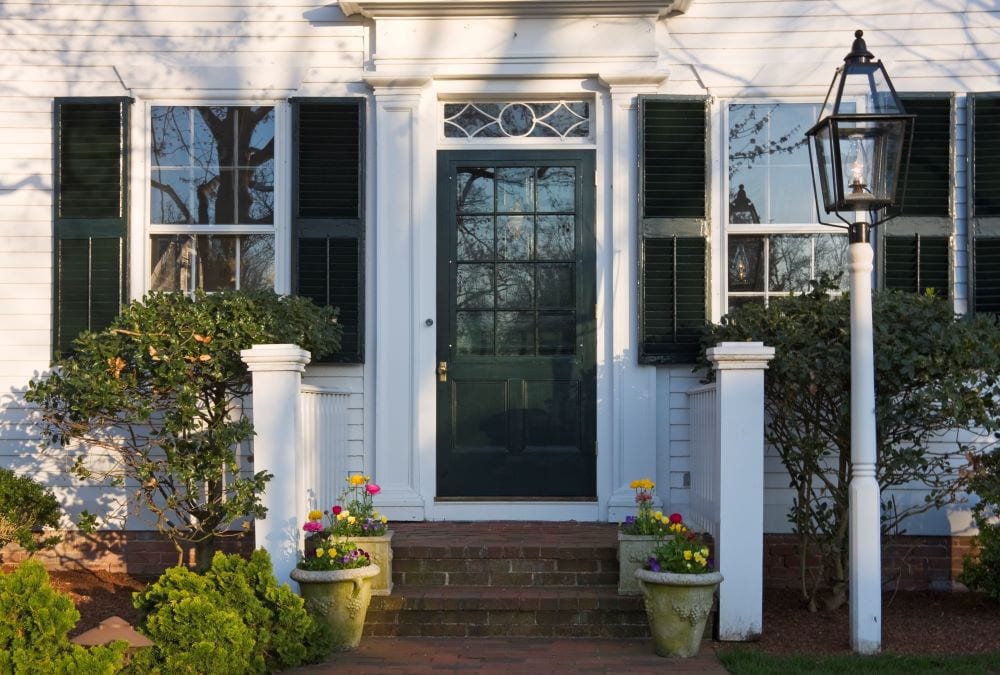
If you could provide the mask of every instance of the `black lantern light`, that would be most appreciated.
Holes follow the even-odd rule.
[[[858,212],[868,212],[869,225],[875,225],[890,218],[888,207],[899,205],[908,164],[903,155],[904,143],[908,148],[912,133],[914,116],[906,113],[881,61],[875,61],[862,38],[863,31],[857,29],[852,49],[835,73],[817,123],[805,134],[810,140],[811,164],[815,167],[824,209],[849,225],[856,224]]]
[[[816,196],[818,214],[821,201],[826,213],[835,213],[849,231],[851,373],[850,420],[851,474],[849,490],[849,542],[851,638],[853,650],[866,654],[877,653],[881,647],[881,498],[877,475],[877,445],[874,340],[871,279],[874,255],[869,236],[870,228],[896,215],[891,207],[898,207],[909,159],[903,152],[911,146],[914,116],[906,114],[881,61],[874,61],[858,29],[851,51],[836,72],[818,121],[806,134],[815,178],[820,183]]]

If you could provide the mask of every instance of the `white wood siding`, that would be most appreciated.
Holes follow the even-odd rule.
[[[990,0],[940,0],[917,2],[910,0],[842,0],[838,2],[798,1],[695,0],[687,13],[669,20],[661,28],[662,61],[672,74],[663,91],[670,93],[707,93],[719,100],[759,97],[822,99],[837,67],[850,49],[854,29],[863,29],[869,50],[884,62],[899,92],[947,92],[956,94],[955,259],[956,276],[954,290],[956,310],[965,311],[968,303],[966,93],[1000,89],[1000,6]],[[682,481],[688,466],[688,439],[676,394],[686,387],[673,385],[678,369],[663,369],[658,382],[668,381],[669,401],[662,400],[663,385],[658,386],[658,409],[670,418],[669,433],[658,433],[660,451],[669,453],[669,500],[672,508],[682,509],[689,501]],[[765,531],[788,532],[787,514],[791,499],[787,475],[774,450],[768,450],[765,466]],[[968,510],[960,508],[923,516],[906,524],[910,532],[923,534],[968,533]],[[895,491],[899,502],[920,502],[924,493],[916,488]],[[712,278],[716,286],[724,281],[724,262],[716,260]],[[726,234],[720,222],[712,222],[712,237],[719,241]],[[712,199],[718,203],[725,199],[720,186],[713,186]],[[724,168],[725,159],[716,147],[712,161]],[[714,219],[721,222],[721,210],[716,207]],[[720,297],[716,287],[712,297]]]
[[[30,423],[33,415],[21,399],[28,380],[46,370],[51,352],[52,268],[52,99],[61,96],[132,96],[136,98],[218,98],[255,96],[262,101],[280,101],[297,92],[305,79],[321,79],[325,84],[308,93],[343,95],[343,86],[328,83],[358,82],[367,47],[367,33],[362,21],[346,19],[335,4],[322,0],[276,2],[265,0],[120,0],[108,2],[10,1],[0,2],[0,327],[0,465],[18,470],[54,486],[68,511],[74,515],[84,508],[96,511],[112,494],[104,487],[74,485],[54,460],[40,457]],[[309,368],[321,373],[322,383],[352,390],[349,435],[353,453],[363,456],[363,387],[361,366]],[[145,240],[144,224],[133,219],[129,230],[133,248]],[[133,149],[144,154],[146,139],[133,135]],[[133,187],[131,199],[146,203]],[[149,529],[136,521],[131,527]]]
[[[27,381],[45,370],[49,360],[52,295],[52,98],[59,96],[132,96],[139,100],[252,99],[272,103],[292,96],[338,96],[368,92],[363,73],[375,66],[381,73],[475,80],[543,74],[599,89],[595,74],[656,69],[668,75],[661,93],[709,95],[719,102],[746,97],[821,99],[857,28],[865,30],[869,48],[886,63],[895,84],[902,92],[955,92],[957,104],[955,306],[961,312],[967,305],[966,136],[966,93],[1000,89],[1000,9],[993,0],[694,0],[686,14],[655,22],[634,18],[496,20],[385,21],[373,37],[366,21],[344,18],[334,0],[7,0],[0,5],[0,326],[0,463],[59,482],[58,468],[36,456],[21,393]],[[688,367],[658,368],[655,377],[633,378],[652,390],[635,394],[637,399],[653,398],[658,415],[635,432],[639,438],[656,438],[658,493],[667,506],[680,511],[687,505],[690,446],[685,391],[699,382]],[[373,467],[371,428],[376,397],[360,366],[310,366],[305,381],[352,391],[348,414],[351,461]],[[787,482],[778,459],[769,455],[766,464],[767,527],[776,531],[786,529]],[[712,184],[711,251],[720,252],[722,184]],[[433,167],[436,138],[426,135],[413,146],[421,165]],[[95,488],[82,488],[65,496],[78,509],[97,500]],[[717,312],[725,266],[713,261],[711,296]],[[146,233],[132,211],[132,247],[145,241]],[[143,203],[144,176],[133,176],[132,201]],[[606,304],[626,303],[635,289],[626,284]],[[713,175],[718,177],[725,164],[717,144],[713,146]],[[133,134],[132,142],[140,165],[146,140]],[[928,527],[937,533],[958,527],[938,519]],[[508,79],[498,91],[518,91],[520,85]],[[374,166],[368,180],[370,198],[378,169]],[[369,286],[377,265],[369,253]],[[618,415],[623,406],[601,402]],[[436,122],[420,127],[438,133]],[[374,315],[374,303],[368,303],[369,323]]]

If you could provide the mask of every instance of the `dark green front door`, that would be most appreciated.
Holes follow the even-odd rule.
[[[595,465],[596,454],[594,161],[592,151],[452,151],[439,153],[438,173],[437,498],[591,498],[596,496]]]

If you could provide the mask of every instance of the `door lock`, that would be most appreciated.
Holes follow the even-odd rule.
[[[440,361],[438,366],[437,371],[439,382],[447,382],[448,378],[448,363],[445,361]]]

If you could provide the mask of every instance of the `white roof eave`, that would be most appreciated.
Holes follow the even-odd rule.
[[[686,12],[693,0],[339,0],[341,10],[348,16],[359,14],[369,19],[419,17],[522,17],[646,16],[660,18]]]

